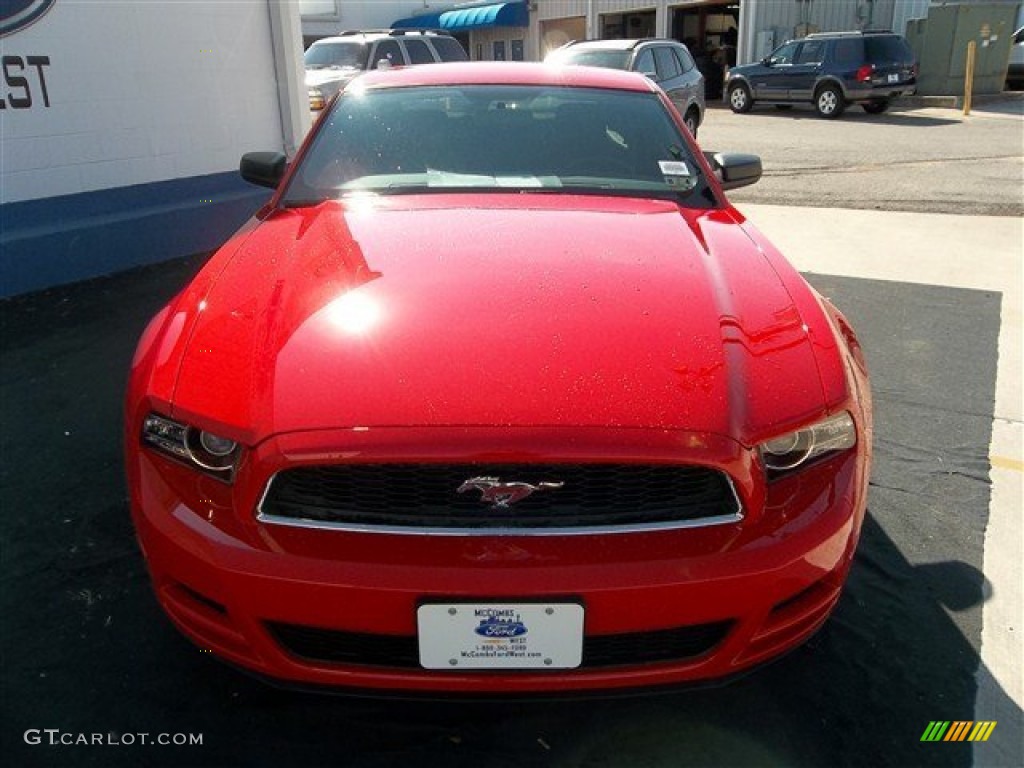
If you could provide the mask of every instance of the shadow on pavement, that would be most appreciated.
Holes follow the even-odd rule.
[[[200,653],[176,633],[155,605],[128,519],[121,462],[121,397],[134,344],[148,319],[200,264],[193,259],[0,303],[0,494],[3,565],[2,750],[11,765],[422,765],[473,766],[885,765],[969,766],[971,744],[919,742],[929,721],[986,719],[974,710],[982,604],[991,589],[980,570],[989,496],[987,457],[992,415],[999,309],[998,294],[811,275],[810,281],[842,307],[859,331],[873,370],[877,429],[873,496],[855,566],[834,618],[807,645],[765,669],[725,687],[611,700],[490,704],[379,701],[281,692],[250,679]],[[202,746],[28,746],[22,737],[27,728],[56,728],[68,733],[202,733]],[[1015,719],[1000,721],[989,742],[976,747],[980,764],[1020,764],[1020,708],[1006,702]]]
[[[836,121],[845,122],[874,123],[899,126],[932,127],[957,124],[960,120],[916,114],[913,109],[893,108],[882,114],[873,115],[865,113],[859,105],[850,105]],[[785,105],[781,109],[771,105],[757,104],[747,116],[768,116],[783,120],[811,120],[825,122],[831,122],[817,115],[810,104]],[[724,104],[716,108],[729,109]]]

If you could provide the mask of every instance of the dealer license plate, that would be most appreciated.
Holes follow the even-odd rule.
[[[479,603],[423,604],[417,612],[420,664],[427,669],[568,669],[580,666],[582,655],[583,625],[584,611],[582,605],[570,603]]]
[[[900,79],[898,74],[889,74],[888,77],[888,83],[894,83],[899,82],[899,78]]]

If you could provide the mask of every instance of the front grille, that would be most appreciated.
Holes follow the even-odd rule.
[[[280,645],[292,655],[311,661],[363,666],[398,668],[419,668],[417,637],[357,633],[281,623],[268,623],[267,627]],[[620,666],[634,666],[654,663],[686,661],[709,652],[723,640],[732,626],[731,621],[644,632],[584,637],[581,669]]]
[[[259,509],[261,519],[276,522],[302,521],[357,528],[489,530],[494,529],[567,529],[668,527],[689,522],[732,522],[739,519],[739,502],[725,473],[704,467],[661,465],[605,464],[498,465],[494,464],[353,464],[297,467],[279,472],[273,479]],[[541,488],[504,508],[482,501],[482,491],[474,488],[459,494],[459,489],[469,478],[494,477],[504,483],[519,482]],[[544,483],[562,485],[558,487],[540,487]]]

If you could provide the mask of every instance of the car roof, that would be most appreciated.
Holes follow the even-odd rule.
[[[452,38],[450,34],[443,30],[425,29],[377,30],[347,30],[337,35],[321,38],[315,41],[314,45],[321,42],[355,42],[359,43],[376,41],[383,39],[400,39],[408,36],[416,39],[441,37]]]
[[[591,49],[630,50],[642,44],[649,43],[658,43],[682,45],[679,41],[671,39],[659,38],[639,38],[633,39],[591,40],[573,41],[565,47],[572,49]]]
[[[603,68],[535,63],[501,62],[451,62],[419,65],[410,67],[397,67],[386,70],[372,70],[357,80],[364,87],[391,87],[461,85],[521,85],[591,87],[643,92],[657,92],[657,87],[645,76],[635,73]]]
[[[896,33],[888,30],[858,30],[854,31],[841,31],[812,33],[807,35],[805,39],[849,38],[847,37],[868,37],[891,36],[900,36]]]

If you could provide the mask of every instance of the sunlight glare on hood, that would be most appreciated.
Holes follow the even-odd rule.
[[[381,307],[377,301],[363,293],[356,291],[351,291],[334,300],[327,308],[327,314],[332,324],[348,334],[353,335],[363,335],[372,329],[380,319],[381,313]]]

